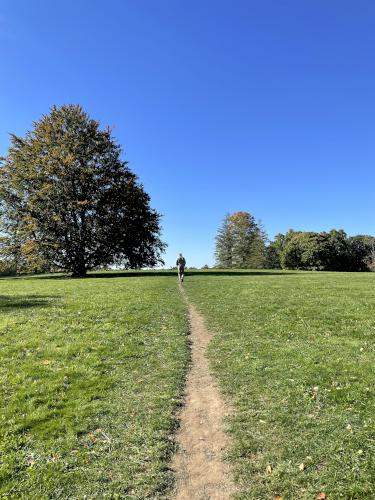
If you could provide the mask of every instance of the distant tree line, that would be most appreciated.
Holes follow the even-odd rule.
[[[266,265],[270,268],[333,271],[369,271],[375,269],[375,237],[368,235],[347,236],[344,230],[333,229],[328,232],[310,232],[289,230],[286,234],[277,234],[266,248]]]
[[[338,230],[334,229],[328,232],[311,232],[290,230],[285,234],[277,234],[273,241],[268,241],[267,236],[261,222],[257,221],[249,212],[236,212],[225,217],[217,233],[215,254],[216,266],[223,268],[249,268],[288,269],[334,271],[368,271],[375,270],[375,237],[367,235],[348,236],[343,229]]]

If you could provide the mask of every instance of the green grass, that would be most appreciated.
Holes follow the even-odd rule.
[[[167,466],[172,444],[170,437],[175,425],[174,413],[179,403],[188,356],[186,311],[179,294],[175,277],[136,274],[123,277],[109,274],[105,277],[80,280],[35,278],[0,279],[0,497],[36,499],[59,498],[158,498],[173,481]]]
[[[34,278],[0,280],[0,498],[48,499],[53,498],[114,498],[137,499],[162,497],[174,481],[168,468],[176,410],[179,405],[188,358],[186,309],[176,285],[176,277],[158,273],[107,274],[82,280]],[[375,399],[375,274],[245,272],[241,273],[197,272],[187,275],[184,285],[189,297],[206,316],[209,326],[218,333],[208,349],[212,365],[224,391],[234,400],[235,412],[229,423],[234,445],[230,453],[239,487],[238,499],[266,500],[280,494],[287,500],[311,500],[324,490],[330,500],[375,499],[374,403]]]
[[[185,286],[189,297],[207,317],[208,324],[217,334],[210,346],[209,353],[212,365],[224,391],[234,399],[235,413],[230,422],[233,445],[230,456],[239,486],[238,498],[253,500],[268,500],[279,494],[286,500],[311,500],[324,491],[330,500],[375,499],[375,403],[375,360],[374,349],[375,327],[375,274],[307,273],[260,273],[235,275],[212,273],[202,276],[187,276]]]

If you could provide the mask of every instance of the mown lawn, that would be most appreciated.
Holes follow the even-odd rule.
[[[137,274],[123,277],[112,274],[101,278],[75,279],[45,279],[48,278],[0,279],[0,497],[36,499],[59,498],[158,498],[171,482],[168,461],[171,445],[170,437],[175,425],[174,413],[179,402],[188,358],[186,310],[178,291],[175,277]]]
[[[375,274],[303,273],[255,273],[228,274],[224,272],[186,277],[185,287],[189,297],[206,316],[208,325],[218,333],[209,347],[211,363],[224,391],[233,398],[236,412],[229,424],[234,443],[230,455],[239,485],[238,499],[270,500],[278,495],[287,500],[313,500],[322,492],[329,500],[375,499],[375,358],[374,349],[375,327]]]

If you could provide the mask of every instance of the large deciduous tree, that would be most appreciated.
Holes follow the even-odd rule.
[[[218,231],[216,238],[216,247],[215,251],[216,265],[223,268],[260,268],[264,266],[265,258],[265,243],[266,235],[261,225],[250,213],[241,211],[230,214],[225,217]]]
[[[150,207],[150,199],[135,175],[121,158],[121,148],[113,138],[109,129],[100,130],[99,123],[88,116],[79,105],[67,105],[52,108],[49,114],[42,117],[24,137],[11,136],[11,146],[6,157],[2,158],[0,172],[0,191],[2,208],[1,231],[6,238],[5,250],[32,266],[46,266],[68,270],[75,276],[84,276],[89,269],[117,264],[127,268],[152,267],[160,262],[165,245],[160,238],[160,215]]]

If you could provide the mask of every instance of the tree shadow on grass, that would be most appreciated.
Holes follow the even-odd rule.
[[[185,273],[185,277],[194,276],[234,276],[238,277],[253,276],[272,276],[296,274],[296,272],[290,271],[285,271],[257,270],[251,271],[243,270],[202,270],[186,269]],[[177,277],[177,271],[165,270],[143,270],[135,271],[122,271],[90,272],[84,279],[116,278],[137,277]],[[57,280],[68,279],[81,279],[79,278],[73,278],[68,275],[58,274],[50,275],[33,276],[36,278],[41,279],[53,279]]]
[[[14,312],[18,310],[28,309],[32,308],[41,307],[47,307],[51,305],[52,299],[58,298],[53,296],[31,295],[22,295],[18,296],[4,295],[0,295],[0,312],[7,313]]]

